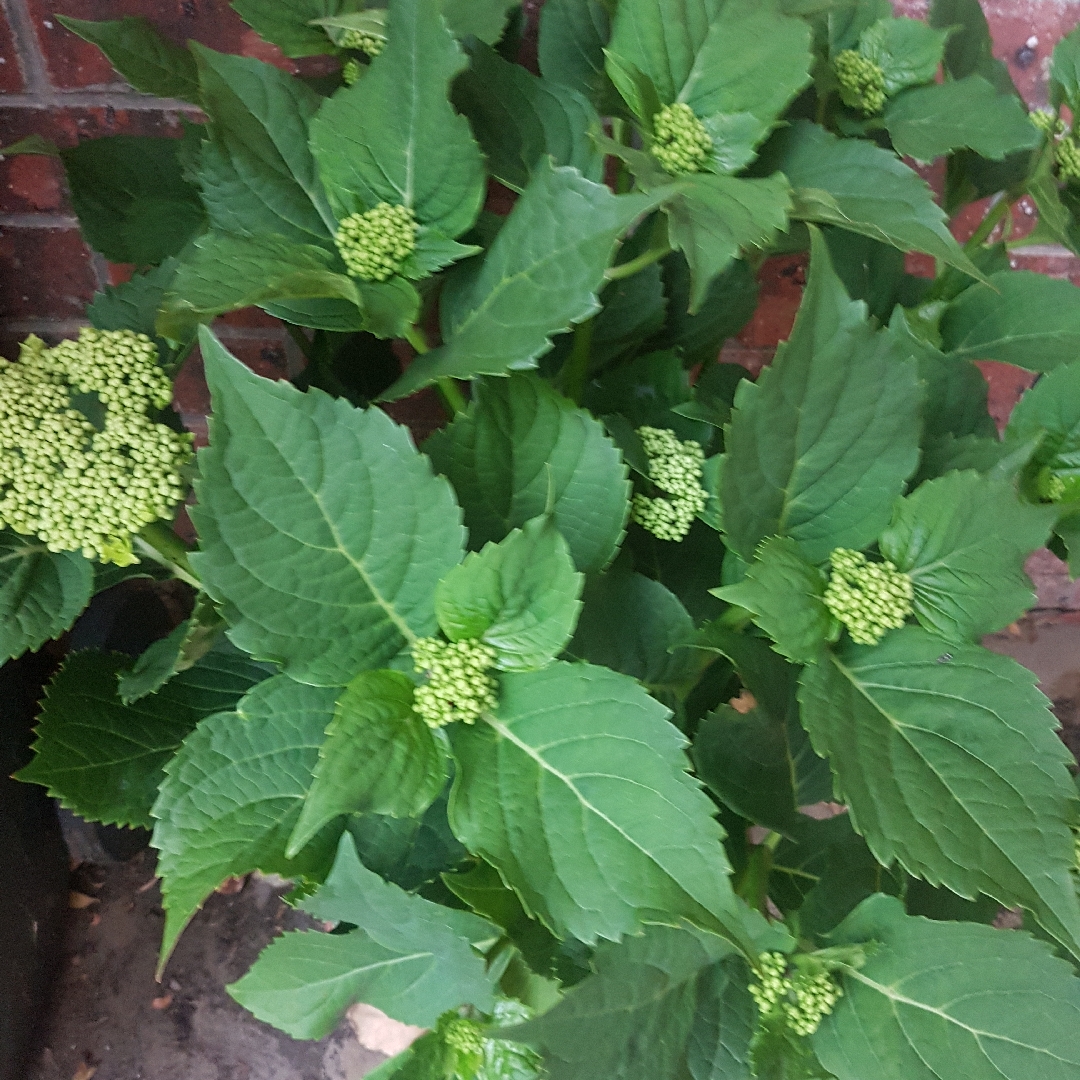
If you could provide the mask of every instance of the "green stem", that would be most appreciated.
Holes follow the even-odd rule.
[[[468,403],[455,381],[449,377],[441,377],[436,380],[436,389],[440,396],[444,405],[452,416],[456,416],[466,411]],[[414,325],[406,331],[405,338],[418,354],[422,355],[430,351],[430,347],[421,328]]]
[[[627,262],[610,267],[605,273],[605,279],[609,281],[620,280],[630,277],[652,264],[662,259],[672,252],[671,245],[665,241],[662,247],[651,247],[642,254]]]
[[[974,233],[964,246],[965,252],[971,252],[980,247],[991,235],[998,224],[1010,214],[1012,205],[1010,193],[1006,192],[1001,197],[987,213]]]
[[[187,547],[165,520],[157,520],[144,527],[137,536],[150,551],[148,553],[164,566],[171,570],[175,576],[196,588],[201,588],[201,583],[190,564]]]
[[[580,404],[588,376],[594,320],[591,318],[576,326],[572,349],[561,374],[561,381],[563,394],[576,404]]]

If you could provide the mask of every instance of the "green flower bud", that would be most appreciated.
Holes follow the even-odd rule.
[[[826,972],[797,972],[789,977],[786,957],[779,953],[765,953],[760,956],[756,980],[750,984],[749,990],[757,1005],[761,1019],[778,1021],[788,1027],[798,1036],[809,1036],[815,1032],[824,1016],[828,1015],[844,992]]]
[[[899,571],[892,562],[870,563],[862,553],[846,549],[835,549],[830,556],[832,572],[823,599],[830,612],[845,626],[856,643],[870,645],[876,644],[888,630],[902,627],[912,611],[913,587],[910,577]]]
[[[428,682],[415,690],[414,709],[433,729],[457,721],[472,724],[486,711],[491,711],[497,706],[497,683],[489,673],[496,659],[495,649],[477,640],[465,640],[449,643],[433,638],[417,639],[411,649],[416,670],[428,673]]]
[[[462,1016],[451,1016],[440,1020],[438,1027],[439,1033],[447,1046],[461,1054],[478,1055],[482,1053],[484,1044],[483,1029],[476,1022]]]
[[[346,61],[342,68],[342,79],[346,86],[352,86],[359,80],[363,72],[363,68],[359,61],[354,58]]]
[[[713,147],[713,142],[701,121],[685,103],[676,103],[662,108],[653,118],[653,142],[650,151],[664,169],[670,174],[692,173],[700,171]]]
[[[696,516],[706,507],[708,495],[701,483],[705,453],[695,441],[681,442],[672,430],[645,426],[637,430],[649,462],[649,477],[668,497],[653,498],[637,493],[632,500],[631,518],[660,539],[670,541],[680,541],[689,531]]]
[[[1056,138],[1062,136],[1066,130],[1066,125],[1054,111],[1042,110],[1035,109],[1029,115],[1029,119],[1038,130],[1050,138]]]
[[[412,210],[404,206],[381,203],[371,210],[351,215],[341,222],[335,237],[335,242],[350,274],[363,280],[384,281],[399,272],[403,262],[415,249],[417,226]]]
[[[885,76],[881,67],[855,50],[848,49],[839,53],[834,61],[834,69],[839,83],[842,100],[850,107],[859,109],[868,115],[879,113],[886,103]]]
[[[386,43],[384,38],[356,29],[345,29],[340,36],[339,45],[344,48],[361,51],[373,58],[381,53]]]
[[[1058,173],[1061,179],[1070,182],[1080,181],[1080,145],[1075,136],[1067,136],[1055,145],[1055,154],[1058,166]]]

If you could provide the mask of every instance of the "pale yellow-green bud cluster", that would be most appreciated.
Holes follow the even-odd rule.
[[[713,142],[701,121],[685,103],[677,103],[663,107],[653,118],[653,142],[650,151],[666,172],[673,174],[692,173],[700,171],[713,147]]]
[[[169,515],[186,494],[182,470],[191,458],[191,437],[152,420],[147,413],[171,400],[171,382],[156,364],[157,350],[147,337],[126,331],[84,330],[77,341],[67,341],[52,350],[34,336],[23,344],[19,363],[0,360],[0,526],[37,536],[53,551],[82,551],[85,557],[125,565],[135,561],[130,537],[151,522]],[[100,430],[90,421],[99,411],[103,413]],[[90,415],[79,410],[81,394]]]
[[[797,971],[792,977],[787,974],[787,960],[782,953],[763,953],[759,958],[759,970],[756,981],[749,988],[763,1019],[780,1018],[799,1036],[809,1036],[815,1032],[824,1016],[829,1014],[843,993],[841,989],[826,972],[811,974]]]
[[[1035,109],[1029,115],[1030,120],[1039,131],[1051,138],[1056,138],[1064,135],[1067,129],[1065,124],[1055,112],[1048,110],[1041,110]]]
[[[342,68],[342,79],[346,86],[352,86],[359,80],[363,72],[363,68],[359,61],[354,58],[346,61]]]
[[[1054,151],[1058,167],[1058,173],[1061,179],[1070,182],[1080,181],[1080,145],[1075,136],[1065,136],[1056,145]]]
[[[421,638],[411,647],[416,670],[428,673],[428,682],[415,690],[414,709],[433,729],[457,721],[472,724],[486,711],[492,711],[497,706],[497,683],[489,673],[496,659],[495,650],[477,640],[465,640],[449,643],[433,638]]]
[[[376,35],[356,29],[345,29],[341,35],[338,43],[343,48],[361,51],[373,58],[381,53],[385,45],[385,39]]]
[[[408,207],[382,202],[369,211],[350,215],[341,222],[335,237],[336,245],[351,275],[364,280],[385,281],[398,272],[403,262],[415,249],[417,228],[415,217]]]
[[[689,531],[695,518],[707,505],[708,495],[701,483],[705,455],[699,444],[693,441],[681,442],[672,430],[643,426],[637,432],[648,460],[650,478],[669,498],[653,498],[640,494],[634,495],[631,511],[632,519],[660,539],[670,541],[680,541]]]
[[[833,62],[840,88],[842,99],[848,106],[862,110],[865,114],[876,114],[883,109],[887,99],[884,72],[880,66],[857,51],[849,49],[839,53]]]
[[[902,627],[912,611],[913,587],[910,577],[896,568],[891,562],[870,563],[862,553],[846,549],[835,549],[830,556],[832,572],[823,599],[830,612],[845,626],[856,644],[875,645],[888,630]]]
[[[481,1055],[484,1048],[484,1037],[483,1030],[479,1024],[465,1017],[451,1016],[439,1021],[439,1032],[445,1044],[459,1054],[468,1055]]]

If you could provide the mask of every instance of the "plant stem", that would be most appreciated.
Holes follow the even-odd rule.
[[[163,520],[157,520],[144,527],[137,536],[151,550],[149,554],[164,566],[172,571],[176,577],[197,588],[201,588],[201,583],[190,564],[187,547],[168,524]]]
[[[1005,192],[989,210],[974,233],[964,246],[965,253],[977,250],[991,235],[998,224],[1010,214],[1012,205],[1011,193]]]
[[[453,417],[467,411],[467,401],[454,380],[449,377],[441,377],[436,380],[436,389],[440,396],[443,403]],[[406,331],[405,338],[418,354],[422,355],[430,351],[430,347],[421,328],[414,325]]]
[[[630,277],[669,254],[674,249],[665,241],[662,247],[651,247],[640,255],[624,263],[610,267],[605,273],[605,279],[609,281],[620,280]]]
[[[588,376],[594,320],[590,318],[575,327],[572,349],[561,373],[560,381],[563,394],[576,404],[580,404]]]

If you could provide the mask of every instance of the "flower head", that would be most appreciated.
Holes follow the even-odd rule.
[[[701,483],[705,453],[695,441],[680,441],[672,430],[644,426],[637,431],[648,459],[649,477],[668,497],[653,498],[640,494],[633,496],[631,518],[660,539],[674,541],[681,540],[689,531],[696,516],[707,505],[708,495]]]
[[[692,173],[700,171],[713,147],[713,142],[701,121],[685,103],[676,103],[663,107],[653,118],[654,139],[651,149],[652,154],[666,171],[671,174]]]
[[[362,74],[363,70],[361,63],[356,58],[351,58],[344,63],[341,73],[343,82],[347,86],[352,86],[359,80]]]
[[[338,44],[343,48],[361,51],[373,58],[381,53],[386,43],[384,38],[358,29],[346,29],[341,33]]]
[[[1029,118],[1035,127],[1041,132],[1051,138],[1059,137],[1065,133],[1066,125],[1054,111],[1035,109],[1030,112]]]
[[[415,217],[409,208],[384,202],[365,212],[350,215],[341,222],[335,237],[335,242],[351,276],[370,281],[384,281],[400,271],[403,261],[415,250],[417,228]]]
[[[78,341],[67,341],[50,350],[35,336],[24,342],[18,363],[0,360],[0,525],[38,536],[51,551],[81,550],[86,557],[124,565],[134,561],[130,537],[151,522],[169,515],[186,493],[182,470],[191,458],[191,438],[153,420],[148,413],[169,403],[172,383],[157,364],[156,348],[147,337],[126,331],[83,330]]]
[[[830,1013],[843,992],[826,971],[812,973],[799,971],[789,976],[786,956],[780,953],[765,953],[760,956],[756,982],[752,982],[749,988],[763,1019],[778,1018],[798,1036],[808,1036],[815,1032],[824,1016]]]
[[[1080,181],[1080,145],[1075,136],[1066,136],[1057,143],[1054,151],[1058,167],[1058,174],[1062,180],[1073,182]]]
[[[846,549],[835,549],[830,556],[832,571],[824,596],[824,602],[832,614],[845,626],[856,644],[875,645],[889,629],[900,628],[912,611],[913,588],[910,576],[899,571],[891,562],[871,563],[859,552]]]
[[[853,108],[857,108],[867,114],[878,114],[886,104],[885,79],[884,72],[880,66],[857,51],[849,49],[839,53],[834,60],[834,66],[844,103]]]
[[[485,711],[493,710],[497,704],[497,683],[489,673],[496,659],[495,650],[477,640],[465,640],[449,643],[433,638],[417,639],[411,648],[416,669],[428,673],[428,682],[416,688],[414,705],[417,712],[433,729],[459,720],[472,725]]]

